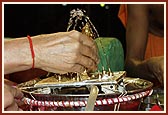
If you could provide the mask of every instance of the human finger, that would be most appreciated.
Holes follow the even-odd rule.
[[[16,86],[18,84],[7,79],[4,79],[4,83],[11,86]]]
[[[90,70],[96,70],[97,66],[95,62],[90,58],[86,56],[80,55],[77,60],[78,64],[82,65],[86,68]]]
[[[11,92],[15,99],[21,99],[23,96],[23,92],[22,94],[21,90],[16,87],[11,87]]]
[[[20,90],[11,86],[9,86],[5,84],[4,85],[4,108],[8,110],[9,109],[13,110],[11,109],[17,110],[14,108],[17,108],[17,105],[14,98],[15,98],[19,99],[23,97],[23,95]]]
[[[83,43],[83,44],[88,46],[91,47],[94,45],[95,45],[94,42],[94,40],[84,34],[83,34],[80,32],[74,30],[72,31],[71,31],[69,36],[75,39],[79,40],[79,42]]]
[[[96,62],[94,63],[98,63],[98,56],[96,51],[85,45],[82,45],[82,48],[80,49],[80,53],[85,56],[87,56],[93,60],[94,61]]]
[[[72,69],[71,72],[77,72],[81,73],[84,72],[85,68],[83,65],[79,64],[78,65],[77,63],[73,65],[71,69]]]
[[[15,101],[19,107],[25,105],[25,103],[20,99],[15,99]]]
[[[83,44],[88,46],[91,47],[95,46],[95,43],[93,39],[83,34],[80,36],[80,40]]]

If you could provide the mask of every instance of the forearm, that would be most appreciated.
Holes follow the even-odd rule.
[[[22,38],[17,38],[19,39],[15,39],[5,40],[4,45],[4,74],[7,74],[19,71],[24,71],[22,70],[30,69],[32,64],[32,60],[30,48],[28,39]]]
[[[57,73],[61,73],[63,74],[69,72],[82,72],[87,68],[90,70],[96,70],[97,68],[98,59],[96,45],[92,39],[81,33],[77,31],[73,30],[74,31],[66,32],[62,32],[49,34],[39,35],[31,37],[32,38],[34,53],[35,54],[34,61],[34,68],[38,68],[49,72]],[[4,64],[4,68],[5,74],[13,73],[14,72],[26,70],[31,68],[33,63],[32,58],[29,42],[30,41],[26,38],[17,38],[19,39],[9,40],[5,41],[5,48]]]

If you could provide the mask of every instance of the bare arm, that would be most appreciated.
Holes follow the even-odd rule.
[[[83,72],[85,68],[91,69],[92,70],[96,70],[98,61],[97,54],[97,49],[95,44],[93,40],[85,35],[80,33],[81,32],[74,31],[70,31],[72,32],[62,32],[50,34],[40,35],[32,37],[33,44],[35,53],[35,68],[37,68],[51,72],[57,73],[76,72]],[[28,41],[27,38],[19,38],[17,39],[5,41],[4,58],[4,64],[5,74],[7,74],[28,69],[30,69],[32,65],[32,59]]]
[[[146,5],[135,5],[131,4],[133,5],[128,5],[128,21],[126,31],[127,50],[126,57],[125,68],[128,73],[129,76],[137,77],[149,80],[153,82],[156,82],[158,78],[158,74],[156,74],[156,71],[160,70],[163,66],[161,68],[159,66],[163,64],[163,57],[152,58],[147,60],[144,60],[144,58],[146,47],[148,35],[149,22],[148,11],[148,6]],[[157,61],[159,61],[160,62],[156,64]],[[161,79],[160,83],[162,81]],[[158,66],[159,68],[157,68]]]
[[[18,38],[20,39],[15,39],[5,40],[4,51],[4,70],[5,74],[11,73],[24,70],[32,68],[31,67],[32,62],[31,53],[30,51],[28,39],[24,38]]]
[[[131,4],[133,5],[128,5],[128,20],[126,30],[126,34],[127,50],[127,58],[137,58],[137,60],[141,60],[141,62],[144,58],[145,51],[147,42],[148,26],[148,10],[146,5],[135,5]]]

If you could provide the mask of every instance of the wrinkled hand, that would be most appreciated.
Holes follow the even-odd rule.
[[[22,103],[17,100],[21,99],[23,97],[23,93],[20,93],[22,92],[18,89],[5,84],[4,85],[4,110],[7,111],[22,111],[18,106]]]
[[[154,78],[157,78],[161,84],[162,86],[164,83],[164,57],[162,56],[158,57],[153,57],[148,60],[147,61],[148,68],[151,73],[156,77]]]
[[[95,70],[97,69],[98,59],[97,48],[95,43],[92,39],[81,33],[77,31],[73,30],[74,31],[66,32],[62,32],[51,34],[42,35],[36,36],[33,39],[33,43],[35,51],[35,67],[51,72],[58,73],[77,72],[83,72],[86,68],[89,70]]]

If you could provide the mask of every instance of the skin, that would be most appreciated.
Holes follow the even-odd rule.
[[[93,71],[97,69],[98,60],[98,56],[96,44],[95,44],[94,40],[81,33],[77,31],[73,30],[74,31],[66,32],[62,32],[50,34],[41,35],[33,36],[31,38],[33,42],[33,46],[35,54],[35,68],[36,68],[50,72],[57,73],[61,73],[63,74],[69,72],[77,72],[81,73],[82,72],[86,69],[88,69],[88,71]],[[25,37],[21,38],[8,40],[5,40],[4,49],[4,74],[8,74],[20,71],[24,71],[32,68],[32,60],[30,48],[28,39]],[[13,87],[12,83],[6,82],[5,81],[4,90],[4,98],[5,96],[4,102],[4,106],[5,110],[15,110],[13,111],[19,110],[18,103],[15,98],[19,99],[23,97],[23,95],[20,90],[14,87]],[[24,79],[23,77],[20,79]]]
[[[164,9],[163,11],[164,6],[162,5],[147,4],[141,5],[142,4],[134,5],[136,4],[132,4],[128,5],[128,17],[126,31],[127,51],[125,64],[125,68],[128,74],[128,76],[134,76],[152,81],[153,83],[154,81],[154,85],[158,84],[162,86],[163,86],[164,66],[164,57],[162,56],[156,57],[152,57],[148,59],[144,60],[145,53],[148,37],[148,33],[151,33],[157,36],[163,37],[164,35]],[[159,83],[156,82],[160,81],[159,82]]]
[[[5,91],[4,95],[5,99],[4,97],[4,110],[7,111],[21,111],[23,110],[19,108],[19,106],[21,103],[19,100],[23,97],[23,93],[18,89],[15,87],[11,87],[10,85],[4,84],[4,93]]]
[[[37,68],[50,72],[57,73],[61,73],[63,74],[69,72],[83,72],[86,68],[89,70],[97,70],[98,56],[95,42],[90,38],[83,34],[74,30],[70,32],[62,32],[51,34],[41,35],[30,37],[32,38],[35,55],[35,68]],[[10,40],[5,41],[4,62],[4,70],[5,74],[13,73],[14,72],[23,71],[31,68],[32,66],[32,60],[29,43],[27,38],[25,37],[23,38],[22,38]]]

